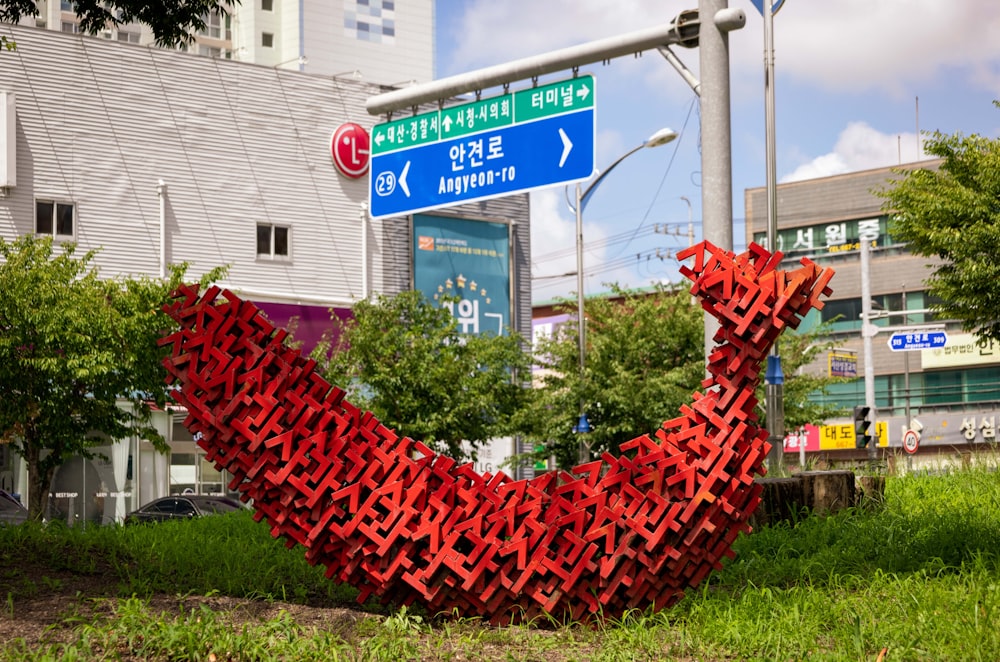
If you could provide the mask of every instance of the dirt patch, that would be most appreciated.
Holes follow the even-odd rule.
[[[80,623],[94,623],[113,614],[119,599],[117,580],[112,573],[79,574],[66,571],[55,571],[50,567],[27,562],[0,572],[0,645],[22,638],[29,645],[68,643],[77,639],[74,630]],[[183,596],[158,594],[148,597],[149,612],[154,613],[171,613],[190,612],[203,606],[217,613],[225,614],[234,626],[264,622],[277,618],[283,610],[300,626],[330,632],[344,639],[351,638],[361,620],[375,617],[355,608],[305,605],[273,601],[217,596]]]

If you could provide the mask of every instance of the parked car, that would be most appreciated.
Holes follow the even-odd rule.
[[[5,524],[14,525],[24,523],[28,518],[28,510],[15,497],[0,489],[0,524]]]
[[[138,509],[127,514],[124,520],[126,524],[161,521],[176,519],[188,519],[202,516],[232,512],[241,510],[244,506],[238,500],[224,496],[202,495],[176,495],[159,498],[146,504]]]

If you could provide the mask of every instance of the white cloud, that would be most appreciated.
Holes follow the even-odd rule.
[[[969,84],[1000,93],[1000,4],[994,0],[823,0],[789,0],[774,20],[775,65],[779,75],[792,75],[822,89],[860,91],[872,89],[902,92],[904,84],[933,80],[945,75],[958,75]],[[683,10],[697,6],[693,0],[619,0],[613,4],[603,0],[480,0],[458,2],[439,4],[439,11],[461,11],[453,34],[439,34],[437,38],[452,40],[454,59],[439,63],[440,75],[445,76],[670,22]],[[743,81],[752,81],[758,90],[762,72],[763,20],[748,0],[730,0],[729,5],[746,10],[748,26],[730,34],[733,85],[740,90]],[[649,87],[684,86],[666,62],[655,70],[655,80],[644,81]],[[678,55],[697,75],[698,51],[678,49]],[[615,67],[629,67],[630,58],[617,58]],[[660,58],[655,52],[644,57]]]
[[[918,154],[916,133],[908,133],[889,135],[880,132],[863,122],[851,122],[840,134],[832,152],[817,157],[801,165],[791,173],[781,178],[782,182],[796,181],[906,163],[926,158],[926,154],[921,149]]]
[[[568,208],[564,188],[552,188],[532,192],[530,205],[532,258],[533,300],[540,301],[562,296],[569,296],[576,292],[576,230],[575,217]],[[606,263],[609,259],[606,241],[609,235],[601,224],[584,220],[583,226],[585,271],[586,277],[584,291],[588,293],[603,291],[607,282],[635,283],[635,275],[632,269],[626,268],[594,274],[594,267]],[[570,274],[562,278],[545,278]]]
[[[1000,71],[1000,4],[992,0],[968,0],[945,2],[938,0],[833,0],[825,2],[807,2],[790,0],[775,18],[775,65],[780,71],[814,83],[820,88],[858,92],[870,89],[902,91],[903,85],[954,74],[956,68],[968,69],[961,76],[970,82],[995,87]],[[761,19],[752,10],[753,23],[759,26]]]

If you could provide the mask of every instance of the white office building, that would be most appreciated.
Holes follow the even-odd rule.
[[[195,34],[193,44],[183,48],[195,54],[292,69],[329,76],[350,75],[360,80],[384,85],[399,86],[415,82],[426,82],[434,79],[435,0],[245,0],[232,8],[229,16],[208,16],[206,29]],[[23,24],[74,34],[80,31],[72,0],[38,0],[39,17],[22,20]],[[97,36],[109,40],[150,46],[155,39],[146,26],[134,24],[105,29]]]

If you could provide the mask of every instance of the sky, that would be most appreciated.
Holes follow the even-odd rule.
[[[912,162],[924,158],[920,137],[936,131],[1000,137],[1000,110],[991,103],[1000,96],[1000,3],[993,0],[786,0],[774,18],[776,172],[780,183]],[[693,90],[656,50],[580,68],[596,76],[598,172],[664,126],[680,134],[674,142],[627,157],[595,190],[583,214],[585,293],[606,292],[610,282],[633,288],[681,280],[673,253],[689,244],[689,227],[698,242],[701,238],[699,107]],[[436,75],[439,79],[530,56],[671,22],[682,10],[698,8],[698,0],[436,0]],[[750,0],[729,0],[729,6],[746,11],[746,27],[729,34],[732,135],[734,242],[737,250],[745,248],[745,189],[766,186],[764,21]],[[567,204],[565,186],[531,192],[533,302],[575,297],[576,283],[576,270],[575,216]],[[674,47],[674,53],[698,77],[698,50]],[[573,76],[568,71],[539,79],[547,83]],[[511,91],[531,86],[525,81],[511,85]]]

